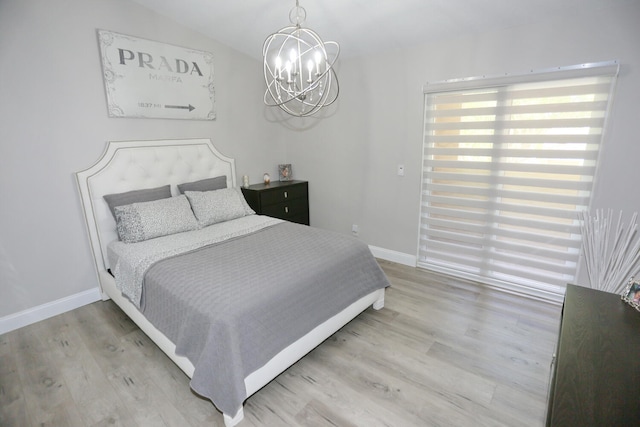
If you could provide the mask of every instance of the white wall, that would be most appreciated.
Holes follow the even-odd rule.
[[[97,284],[73,173],[91,165],[101,154],[109,140],[192,138],[210,138],[222,153],[237,159],[237,172],[240,176],[247,173],[255,183],[269,165],[275,170],[284,157],[284,145],[277,142],[282,128],[265,120],[265,109],[262,105],[262,69],[260,63],[154,13],[132,2],[119,0],[0,0],[0,321],[8,316],[96,288]],[[217,119],[209,121],[108,118],[96,32],[98,28],[212,52],[214,56]]]
[[[341,60],[339,71],[341,96],[326,118],[291,119],[278,123],[278,115],[262,106],[262,71],[260,63],[126,0],[0,0],[0,322],[28,310],[97,288],[73,173],[90,165],[101,154],[108,140],[207,137],[226,155],[236,157],[238,175],[249,174],[256,183],[265,171],[275,174],[277,162],[292,162],[294,178],[310,180],[311,225],[350,234],[352,223],[360,225],[360,238],[371,245],[410,255],[416,254],[421,156],[423,83],[451,78],[510,73],[613,59],[621,60],[622,67],[594,199],[594,207],[610,207],[627,212],[640,211],[640,197],[635,190],[640,178],[640,142],[634,135],[640,119],[640,2],[630,1],[628,5],[585,14],[577,11],[572,21],[556,21],[434,43],[357,59]],[[108,118],[95,29],[99,28],[214,52],[217,118],[214,122]],[[406,177],[396,176],[397,164],[405,164]]]
[[[332,117],[308,129],[289,132],[287,139],[288,154],[294,172],[310,180],[312,222],[318,226],[349,233],[354,222],[360,226],[360,238],[371,245],[415,256],[417,245],[423,114],[423,85],[430,81],[509,73],[519,74],[531,70],[618,59],[622,64],[608,133],[603,151],[593,201],[596,208],[609,207],[627,213],[627,218],[640,209],[640,193],[636,190],[640,179],[640,141],[637,136],[640,111],[640,1],[629,1],[626,6],[606,8],[588,13],[577,11],[571,20],[558,20],[423,45],[400,51],[386,52],[364,58],[340,61],[341,97]],[[406,176],[402,177],[396,175],[397,164],[404,164]]]

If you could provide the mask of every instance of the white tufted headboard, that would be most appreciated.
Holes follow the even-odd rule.
[[[94,165],[85,170],[75,173],[92,250],[99,279],[101,271],[106,271],[109,267],[106,248],[109,243],[118,238],[115,221],[103,197],[107,194],[119,193],[139,189],[152,188],[170,184],[173,196],[178,194],[177,185],[180,184],[223,175],[227,175],[227,186],[236,187],[235,160],[223,155],[214,147],[209,139],[188,139],[184,140],[161,140],[109,142],[103,155]]]

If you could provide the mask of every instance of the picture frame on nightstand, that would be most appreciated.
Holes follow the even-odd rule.
[[[278,165],[279,175],[279,180],[282,181],[288,181],[292,180],[292,171],[291,164],[280,164]]]
[[[630,279],[621,296],[622,299],[637,310],[640,311],[640,282],[636,281],[633,277]]]

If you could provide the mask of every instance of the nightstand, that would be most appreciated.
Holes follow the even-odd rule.
[[[569,284],[566,290],[555,357],[552,363],[546,426],[581,426],[586,427],[638,425],[640,418],[640,358],[640,313],[622,301],[619,295]]]
[[[308,181],[303,181],[293,180],[291,181],[275,181],[268,184],[256,184],[252,185],[247,188],[242,188],[243,195],[250,206],[257,214],[270,216],[302,224],[309,225]]]

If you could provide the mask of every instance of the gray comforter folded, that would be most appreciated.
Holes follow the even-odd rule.
[[[147,270],[144,282],[144,315],[176,345],[176,353],[188,357],[195,367],[191,385],[194,391],[210,399],[222,412],[233,416],[247,397],[244,382],[245,377],[263,365],[281,350],[360,298],[378,289],[390,286],[388,281],[366,245],[348,236],[291,223],[282,223],[250,234],[158,262]]]

